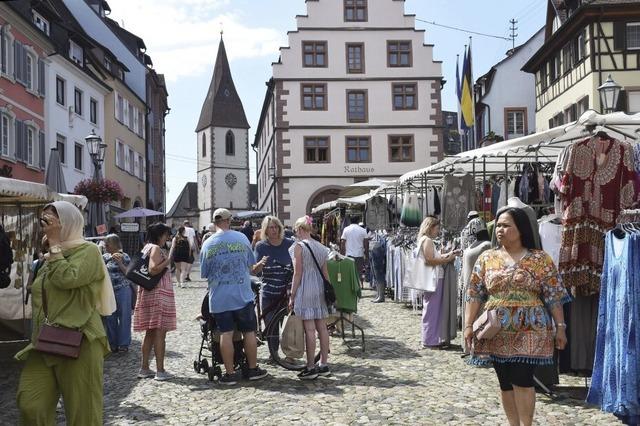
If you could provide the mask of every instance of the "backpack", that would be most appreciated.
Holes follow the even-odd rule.
[[[13,263],[13,254],[8,236],[6,234],[2,226],[0,224],[0,289],[5,288],[9,286],[11,282],[10,275],[11,271],[11,267]]]

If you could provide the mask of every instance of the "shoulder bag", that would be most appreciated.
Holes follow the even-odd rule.
[[[410,289],[427,292],[435,292],[437,288],[438,273],[436,267],[425,265],[425,259],[423,253],[423,246],[426,240],[426,237],[421,237],[416,248],[412,254],[412,261],[409,273],[405,275],[406,278],[403,286]]]
[[[79,330],[63,327],[50,323],[48,316],[48,307],[44,279],[42,288],[43,308],[45,316],[44,320],[44,324],[42,324],[34,345],[35,349],[42,353],[74,359],[78,359],[80,352],[80,348],[83,338],[83,332]]]
[[[326,279],[322,270],[314,255],[312,250],[306,241],[301,241],[309,250],[313,260],[322,278],[323,282],[325,301],[328,307],[332,305],[337,301],[335,291],[332,284]]]
[[[500,331],[501,327],[500,321],[497,314],[497,309],[485,310],[474,322],[472,328],[474,336],[477,340],[490,339],[494,337]]]
[[[150,250],[145,254],[143,250],[132,258],[125,275],[127,279],[128,279],[135,284],[149,291],[154,289],[158,284],[163,275],[165,270],[156,275],[151,275],[149,266]]]

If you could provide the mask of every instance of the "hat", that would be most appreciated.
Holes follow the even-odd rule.
[[[219,208],[214,211],[213,216],[214,221],[225,220],[229,219],[233,216],[229,210],[223,208]]]
[[[206,228],[207,230],[212,232],[215,231],[215,224],[213,223],[209,223]]]
[[[467,216],[467,219],[470,219],[479,217],[479,213],[477,211],[473,210],[469,212]]]

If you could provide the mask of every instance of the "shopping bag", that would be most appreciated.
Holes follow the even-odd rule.
[[[405,272],[405,278],[403,283],[403,287],[424,292],[435,292],[437,288],[437,272],[436,267],[429,266],[425,264],[422,246],[427,238],[423,237],[418,242],[417,246],[412,252],[410,262],[408,262],[408,266],[409,270]]]
[[[292,312],[286,317],[283,332],[280,341],[282,351],[287,357],[294,358],[303,358],[305,351],[305,342],[304,329],[302,320]]]

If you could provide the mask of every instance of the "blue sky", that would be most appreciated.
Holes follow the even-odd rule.
[[[196,181],[196,139],[194,130],[210,80],[220,35],[220,28],[224,29],[225,42],[236,87],[242,99],[250,125],[249,140],[253,140],[265,92],[265,83],[271,76],[271,62],[278,59],[278,47],[288,45],[286,31],[295,29],[295,14],[306,14],[305,0],[108,0],[112,10],[111,17],[144,39],[157,71],[165,74],[168,85],[170,111],[166,123],[167,193],[167,210],[173,203],[187,181]],[[542,0],[405,0],[405,11],[422,20],[505,37],[509,35],[509,19],[518,19],[516,45],[523,43],[544,25],[547,1]],[[443,74],[447,81],[442,94],[444,110],[457,110],[455,94],[456,54],[462,54],[471,34],[416,21],[416,28],[425,29],[425,43],[434,44],[434,59],[443,61]],[[510,41],[473,35],[474,80],[502,58],[511,45]],[[253,180],[254,155],[251,162]]]

